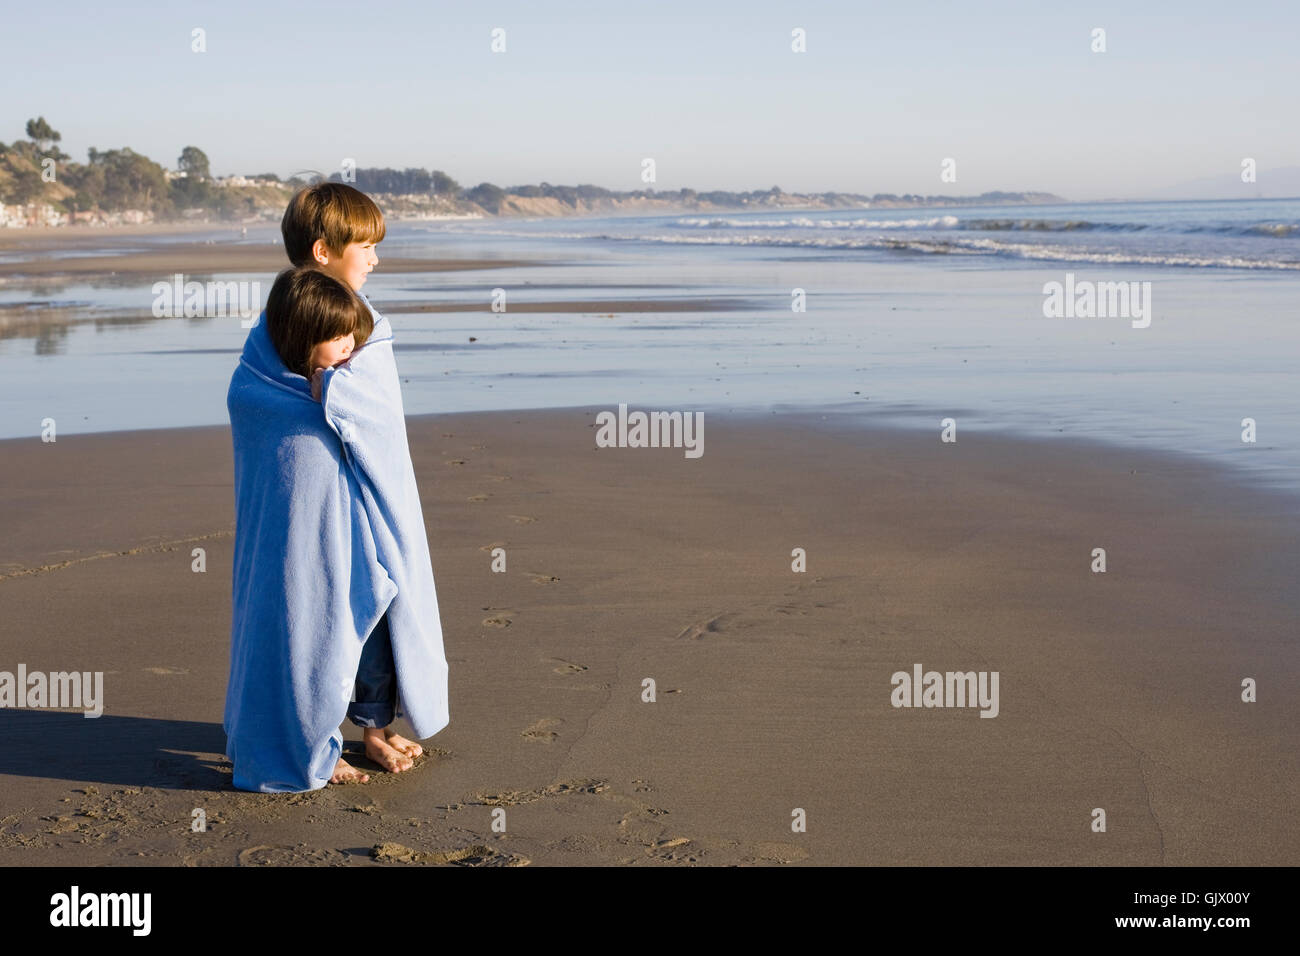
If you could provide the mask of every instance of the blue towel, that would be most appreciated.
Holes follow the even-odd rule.
[[[327,784],[343,748],[340,727],[349,706],[364,640],[387,612],[398,686],[397,715],[407,718],[417,738],[428,738],[448,725],[448,674],[426,530],[409,450],[390,322],[376,312],[373,335],[342,365],[324,372],[320,403],[311,398],[310,381],[285,367],[269,338],[264,311],[250,331],[227,395],[234,452],[236,527],[232,581],[232,645],[224,724],[236,788],[267,792],[316,790]]]

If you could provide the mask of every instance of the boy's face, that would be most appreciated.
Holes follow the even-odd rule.
[[[354,242],[347,245],[339,256],[332,252],[326,246],[324,240],[317,240],[313,247],[313,255],[321,269],[347,285],[355,291],[359,291],[369,273],[378,263],[375,242]]]
[[[309,360],[309,367],[314,372],[317,368],[328,367],[335,367],[348,359],[355,347],[355,333],[349,333],[332,340],[315,345]]]

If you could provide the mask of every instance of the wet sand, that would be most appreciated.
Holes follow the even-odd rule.
[[[249,228],[254,240],[262,236],[266,241],[236,241],[239,224],[164,223],[106,228],[87,226],[0,230],[0,256],[21,256],[23,261],[0,261],[0,280],[13,277],[41,277],[168,276],[179,272],[187,276],[252,272],[277,272],[289,266],[276,224],[258,223]],[[381,255],[382,270],[397,273],[439,272],[544,265],[542,261],[501,258],[439,259],[389,257]],[[87,254],[111,249],[122,249],[98,255]]]
[[[173,242],[164,247],[146,251],[58,258],[42,258],[13,262],[0,262],[0,277],[94,276],[113,275],[168,276],[178,273],[188,276],[256,272],[275,273],[289,266],[283,246],[276,244],[229,244],[194,242]],[[512,259],[434,259],[383,257],[381,265],[386,272],[414,273],[518,267],[545,264],[537,261]],[[60,248],[75,248],[74,244],[64,244]]]
[[[579,313],[586,314],[643,313],[706,313],[753,310],[770,307],[770,303],[750,298],[737,297],[680,295],[672,298],[567,300],[524,301],[512,300],[509,305],[509,313]],[[493,312],[491,299],[480,302],[404,302],[385,307],[384,314],[454,313]]]
[[[704,456],[688,460],[681,449],[595,448],[595,408],[412,417],[408,425],[431,544],[451,676],[451,721],[411,772],[388,775],[358,755],[372,782],[290,796],[233,791],[221,724],[227,668],[233,509],[229,428],[203,428],[0,441],[5,536],[0,568],[5,669],[104,671],[104,716],[91,720],[74,711],[1,709],[0,864],[323,865],[1132,864],[1293,865],[1300,841],[1289,821],[1295,790],[1297,520],[1294,502],[1230,485],[1214,470],[1179,459],[1088,445],[965,435],[955,446],[902,430],[846,430],[829,418],[706,415]],[[999,672],[999,715],[985,720],[976,708],[893,708],[891,674],[923,669]],[[1240,701],[1244,677],[1259,681],[1259,703]],[[1093,547],[1107,548],[1107,573],[1089,571]],[[806,549],[807,572],[791,571],[791,549]],[[507,572],[490,571],[494,547],[506,549]],[[1094,807],[1106,810],[1107,832],[1091,833]],[[191,832],[193,810],[206,812],[207,832]],[[506,833],[492,831],[496,807],[506,808]],[[791,832],[796,809],[806,812],[807,832]],[[645,680],[655,681],[656,701],[642,701]]]

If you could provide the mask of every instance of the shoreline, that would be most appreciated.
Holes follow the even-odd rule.
[[[1125,443],[1120,440],[1081,434],[1046,435],[1014,431],[1011,426],[966,427],[956,445],[972,445],[983,439],[1005,444],[1009,450],[1021,450],[1009,457],[1021,459],[1053,450],[1076,456],[1124,459],[1129,476],[1137,480],[1178,481],[1180,476],[1196,475],[1196,486],[1206,488],[1209,495],[1223,489],[1269,501],[1278,514],[1300,514],[1300,488],[1260,479],[1257,472],[1199,453]],[[882,402],[872,406],[774,403],[764,406],[695,402],[654,406],[653,411],[701,411],[709,416],[757,427],[772,422],[809,429],[832,437],[847,438],[854,435],[891,434],[906,442],[938,443],[938,426],[922,430],[902,417],[921,414],[912,402],[893,406]],[[592,421],[601,410],[617,414],[617,404],[473,409],[453,412],[407,413],[408,430],[441,420],[475,416],[542,415],[584,415]],[[163,435],[229,429],[229,422],[204,424],[58,433],[62,439],[110,439],[115,436]],[[0,451],[40,441],[39,433],[28,436],[0,437]],[[645,402],[627,403],[629,411],[653,409]],[[237,364],[243,344],[226,351]],[[937,422],[941,416],[937,409],[931,417]],[[529,311],[516,306],[513,311]]]
[[[599,211],[588,210],[560,216],[542,215],[545,219],[583,219],[636,218],[651,215],[722,215],[752,213],[771,214],[806,212],[828,212],[876,209],[943,209],[980,208],[984,205],[968,201],[928,204],[886,200],[870,201],[859,203],[783,203],[724,206],[707,205],[703,207],[689,205],[637,206],[634,199],[626,207]],[[278,228],[279,219],[257,219],[252,221],[222,220],[204,222],[180,220],[111,225],[74,224],[59,226],[29,226],[18,228],[0,228],[0,252],[31,238],[39,240],[58,239],[76,240],[107,235],[115,237],[148,237],[203,232],[223,232],[243,229]],[[511,213],[403,215],[386,216],[387,222],[407,224],[450,221],[506,221],[538,217],[526,210]],[[1085,204],[1089,201],[1055,197],[1051,200],[997,201],[1001,205],[1023,206],[1066,205]],[[1100,202],[1178,202],[1199,200],[1101,200]],[[514,196],[515,200],[526,201],[534,197]],[[979,197],[950,197],[960,201]]]
[[[430,540],[452,683],[451,722],[412,771],[300,795],[254,795],[230,789],[221,723],[228,645],[233,496],[228,425],[118,433],[2,444],[8,534],[0,565],[11,634],[0,669],[103,671],[104,713],[9,711],[0,863],[103,865],[419,865],[468,857],[480,865],[900,865],[1282,865],[1294,863],[1300,839],[1286,823],[1294,773],[1294,627],[1300,608],[1291,573],[1300,560],[1300,522],[1270,496],[1219,482],[1215,469],[1186,467],[1158,454],[965,434],[955,446],[893,428],[847,429],[793,415],[711,418],[700,459],[676,449],[595,448],[593,408],[408,416],[408,433]],[[994,720],[965,709],[893,708],[889,675],[913,668],[1000,672],[1000,709]],[[207,808],[210,832],[189,832],[191,808]],[[1259,703],[1239,701],[1243,676],[1260,682]],[[808,812],[807,833],[790,832],[791,807]],[[1096,546],[1107,548],[1107,573],[1088,570]],[[495,807],[511,815],[507,834],[490,829]],[[490,571],[492,549],[507,552],[507,573]],[[1090,832],[1095,807],[1108,814],[1107,833]],[[807,572],[791,571],[794,547],[806,549]],[[658,686],[654,704],[641,700],[646,677]],[[206,573],[194,573],[194,548],[204,548]]]
[[[0,280],[60,276],[80,276],[129,275],[154,277],[179,273],[187,277],[231,273],[269,273],[273,275],[290,266],[282,245],[269,243],[213,244],[195,242],[171,244],[146,251],[5,262],[0,262]],[[499,258],[468,259],[385,257],[381,264],[386,272],[407,274],[548,265],[550,260]]]
[[[1274,501],[1280,512],[1300,514],[1300,487],[1265,481],[1245,465],[1233,465],[1207,454],[1132,444],[1116,438],[1104,438],[1092,435],[1064,433],[1049,435],[1014,431],[1011,426],[983,426],[975,428],[968,425],[960,440],[969,443],[985,436],[1023,449],[1031,446],[1060,447],[1071,453],[1085,453],[1102,457],[1118,455],[1131,457],[1131,475],[1164,478],[1204,471],[1197,483],[1209,487],[1228,488]],[[884,413],[872,420],[854,419],[852,410],[845,405],[785,406],[774,405],[764,410],[746,406],[734,408],[734,414],[741,420],[757,422],[770,415],[801,423],[806,427],[830,433],[850,433],[856,431],[887,430],[907,433],[926,441],[937,441],[937,423],[929,433],[902,421],[900,412],[881,402],[874,410]],[[930,417],[936,423],[948,412],[936,409]],[[918,414],[915,404],[907,402],[908,415]]]

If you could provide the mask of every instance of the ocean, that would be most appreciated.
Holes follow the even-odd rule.
[[[1300,325],[1300,199],[887,209],[791,210],[587,218],[391,222],[365,293],[393,322],[407,414],[569,406],[768,412],[820,409],[840,420],[933,431],[937,442],[944,419],[955,421],[959,441],[989,430],[1057,440],[1077,437],[1175,452],[1226,464],[1251,483],[1300,492],[1300,418],[1296,370]],[[0,437],[37,436],[46,417],[57,420],[61,434],[225,423],[225,391],[247,332],[237,317],[154,318],[152,286],[160,277],[11,278],[0,284],[0,311],[25,318],[0,325]],[[556,264],[473,271],[384,274],[385,256],[544,260]],[[114,238],[106,232],[104,249],[151,249],[193,237]],[[261,225],[239,240],[229,228],[213,231],[214,242],[266,242],[278,230]],[[274,276],[238,274],[219,279],[260,283],[262,300]],[[607,306],[627,299],[664,303],[646,312]],[[546,311],[546,303],[593,302],[591,311]],[[728,301],[728,310],[690,310],[703,298]],[[429,303],[464,305],[466,312],[419,312]],[[504,293],[505,312],[482,310]],[[198,261],[187,278],[208,278]]]

